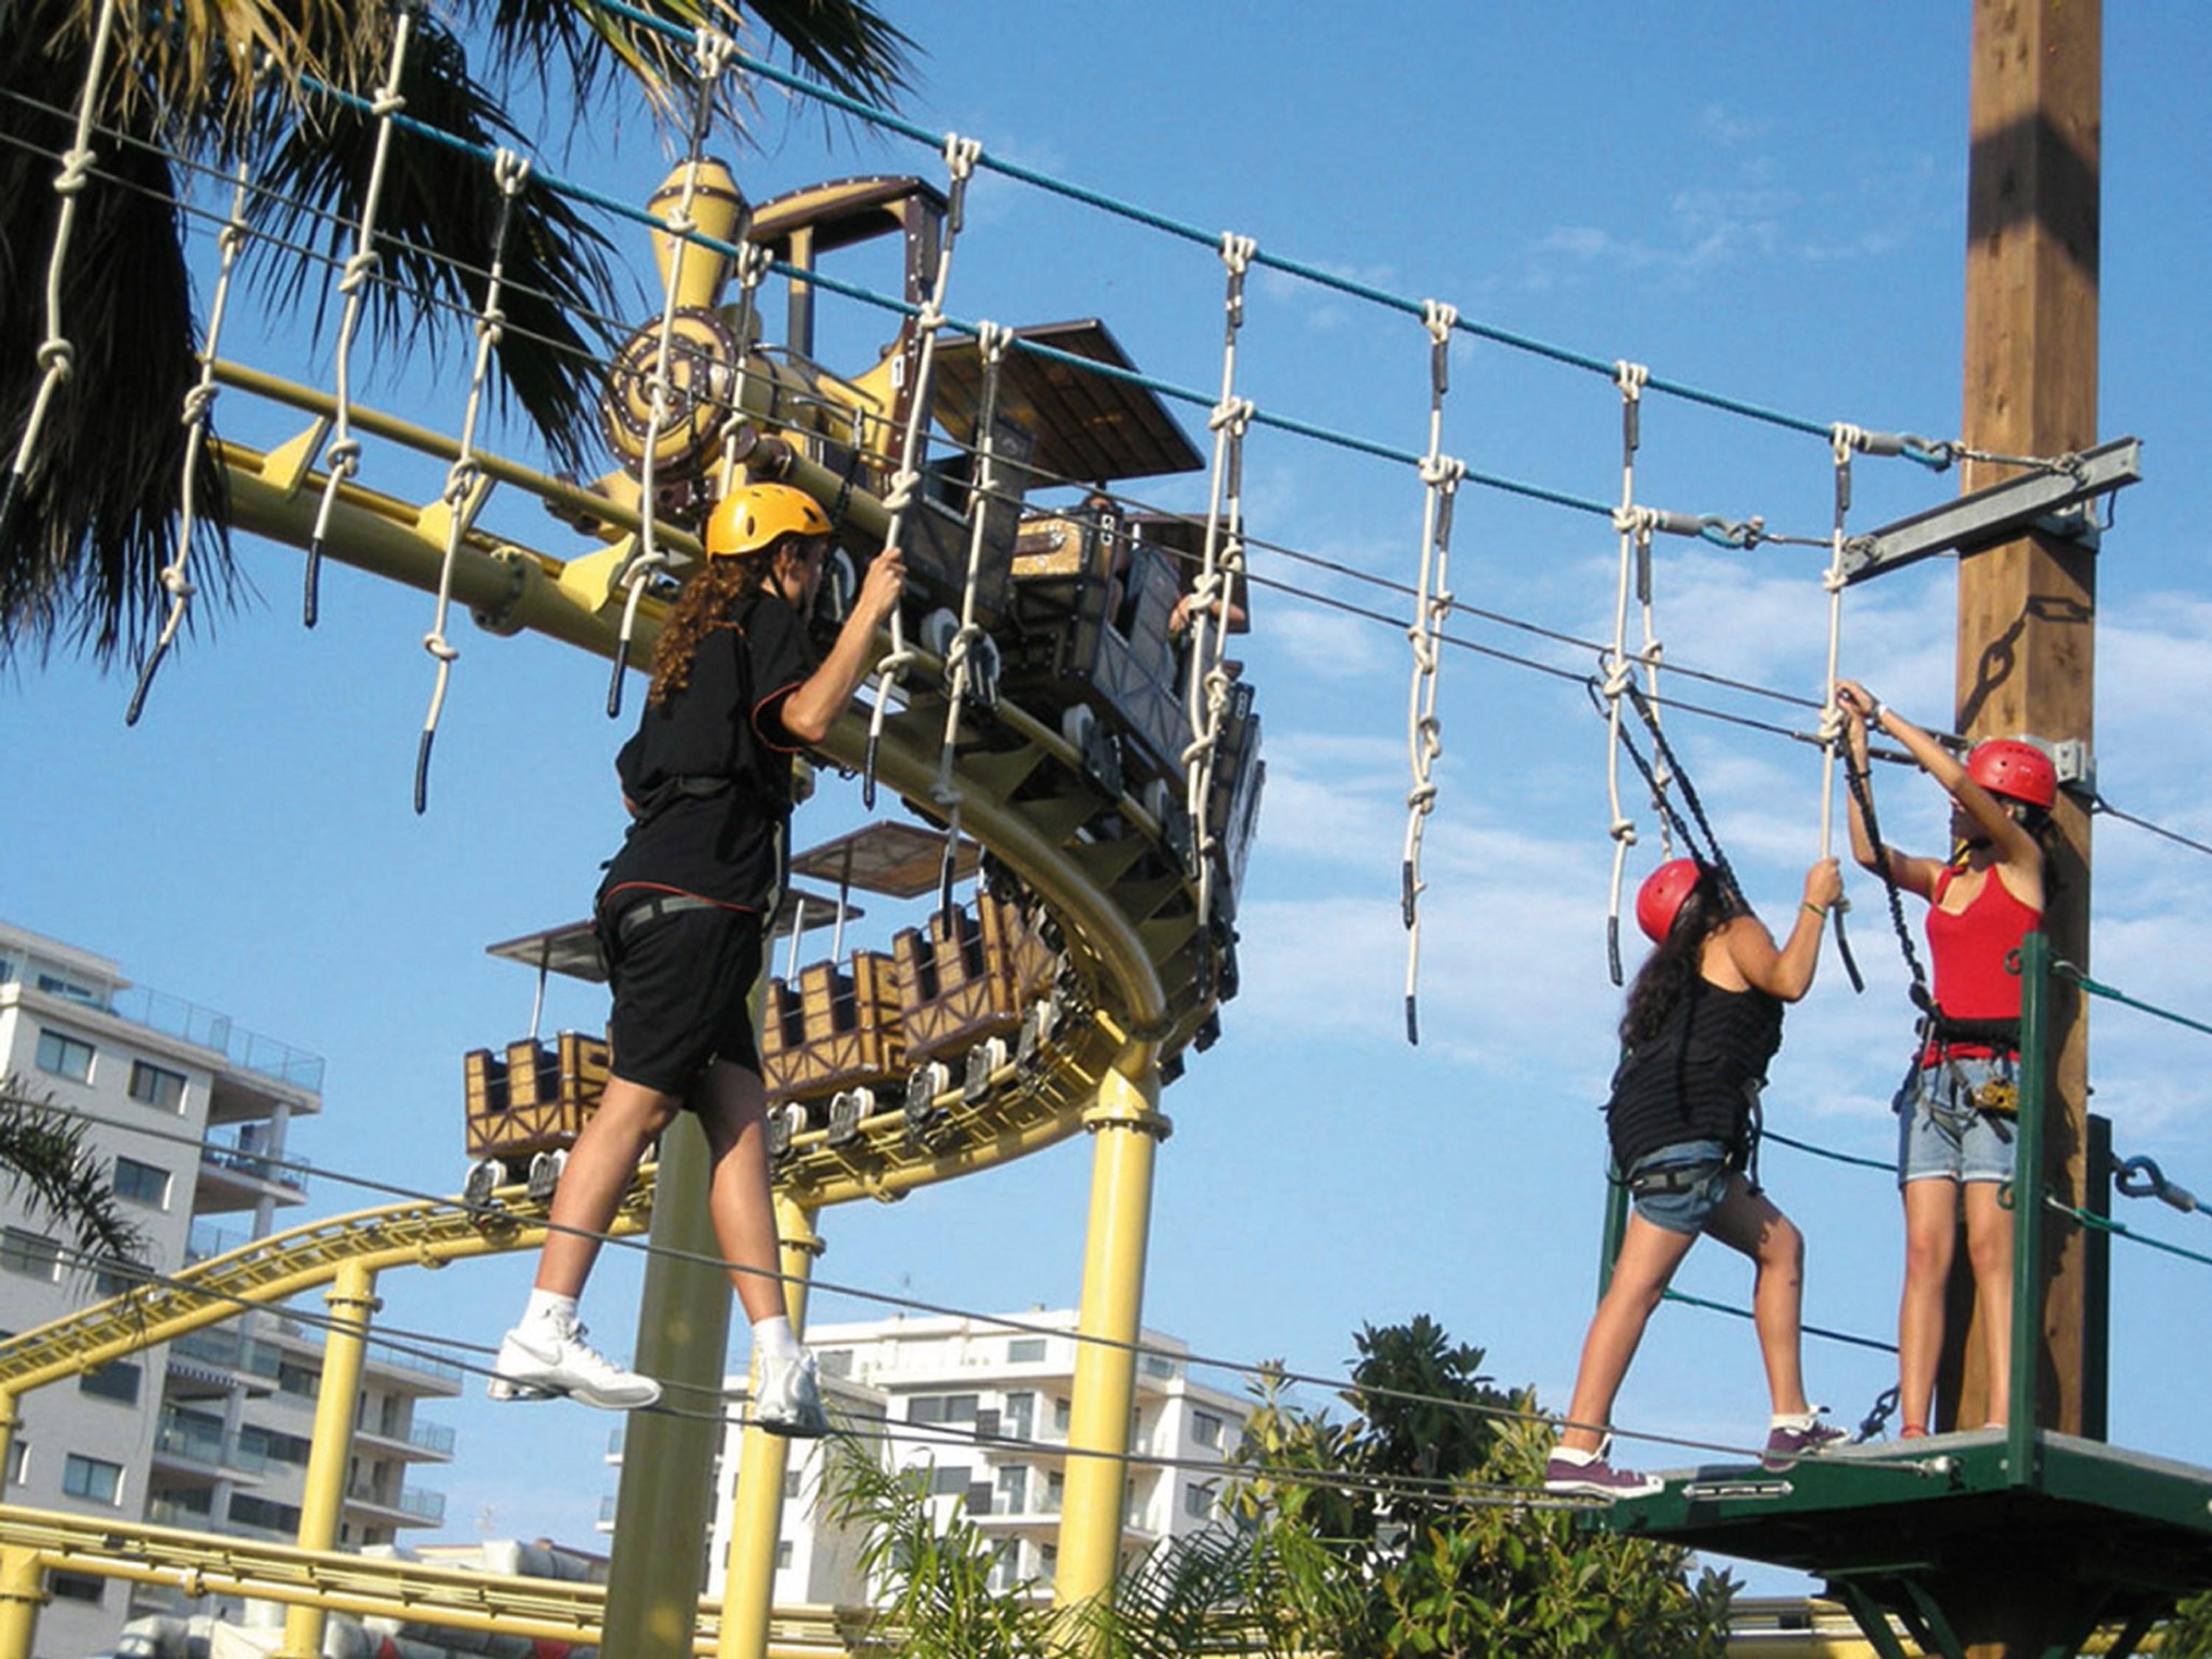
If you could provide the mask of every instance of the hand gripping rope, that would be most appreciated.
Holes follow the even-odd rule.
[[[1193,859],[1198,880],[1197,916],[1201,930],[1210,919],[1216,837],[1212,831],[1210,806],[1221,720],[1230,684],[1224,662],[1229,605],[1235,599],[1237,579],[1243,568],[1242,502],[1243,449],[1255,406],[1235,395],[1236,349],[1243,322],[1246,277],[1257,246],[1255,238],[1224,233],[1218,250],[1227,271],[1221,392],[1208,421],[1214,438],[1206,532],[1189,612],[1192,629],[1186,711],[1192,738],[1182,751]]]
[[[1623,809],[1619,763],[1622,741],[1620,697],[1639,660],[1646,666],[1652,699],[1657,699],[1661,643],[1654,635],[1651,538],[1662,515],[1634,504],[1634,459],[1640,444],[1641,394],[1650,376],[1648,367],[1623,361],[1615,364],[1615,381],[1622,398],[1622,500],[1612,516],[1620,540],[1613,641],[1601,661],[1608,731],[1607,776],[1613,846],[1607,924],[1607,958],[1612,983],[1623,984],[1620,939],[1620,918],[1626,853],[1637,840],[1635,824]],[[1670,775],[1663,763],[1650,775],[1655,807],[1660,808],[1661,836],[1666,856],[1672,857],[1672,828],[1664,809],[1664,790]],[[1635,658],[1626,652],[1626,626],[1632,586],[1643,610],[1643,646]]]
[[[640,464],[640,533],[637,549],[619,577],[625,596],[605,708],[610,719],[618,718],[640,603],[651,577],[667,568],[668,557],[657,544],[656,453],[668,416],[672,390],[673,332],[684,265],[697,227],[692,216],[698,177],[711,125],[717,85],[736,47],[733,40],[709,27],[701,27],[694,40],[696,92],[691,136],[682,189],[676,209],[664,222],[672,246],[648,401],[648,413]],[[739,225],[736,240],[744,241],[744,226]]]
[[[0,550],[6,548],[40,432],[52,400],[74,371],[74,347],[63,331],[62,297],[68,250],[76,220],[77,199],[89,177],[96,155],[88,144],[117,9],[117,0],[104,0],[92,41],[91,52],[76,116],[74,139],[52,186],[59,200],[54,240],[50,252],[45,292],[46,335],[35,356],[43,374],[4,485],[0,485]]]
[[[975,672],[970,662],[987,635],[975,618],[976,598],[990,508],[999,489],[995,445],[996,408],[1004,358],[1013,337],[1011,330],[987,321],[979,325],[977,335],[981,371],[975,457],[975,479],[969,495],[969,542],[959,627],[944,654],[947,701],[945,728],[931,799],[948,810],[939,878],[939,905],[942,927],[948,938],[954,934],[953,889],[961,826],[962,793],[953,778],[962,711]]]
[[[201,375],[183,399],[182,417],[187,434],[180,483],[179,520],[175,555],[159,574],[171,602],[165,620],[142,668],[125,717],[127,727],[139,721],[155,676],[180,628],[195,590],[188,575],[188,559],[197,521],[197,476],[213,405],[219,392],[213,374],[234,268],[249,234],[245,215],[248,191],[248,166],[243,158],[236,167],[231,212],[217,238],[221,261],[200,356]]]
[[[1455,490],[1468,471],[1466,462],[1441,453],[1443,404],[1449,387],[1449,337],[1457,321],[1456,307],[1431,299],[1423,302],[1425,325],[1431,337],[1431,402],[1429,445],[1419,471],[1425,487],[1423,536],[1414,619],[1407,630],[1414,659],[1408,705],[1408,743],[1412,782],[1407,797],[1408,819],[1401,865],[1401,913],[1408,939],[1405,1006],[1407,1042],[1419,1044],[1417,996],[1420,935],[1419,900],[1426,885],[1420,872],[1424,832],[1437,793],[1432,769],[1442,750],[1440,720],[1437,714],[1438,672],[1443,630],[1454,603],[1448,584],[1450,532]]]
[[[1837,696],[1843,593],[1845,585],[1846,520],[1851,501],[1851,457],[1854,450],[1867,447],[1869,435],[1855,426],[1838,422],[1832,428],[1832,453],[1834,471],[1834,506],[1831,562],[1823,581],[1829,599],[1826,688],[1820,731],[1822,749],[1820,856],[1824,860],[1832,856],[1833,826],[1833,783],[1844,722]],[[1851,951],[1845,929],[1848,900],[1839,894],[1833,906],[1837,951],[1855,993],[1863,993],[1864,982]]]
[[[922,438],[931,422],[936,341],[945,320],[944,305],[948,291],[954,245],[963,225],[965,194],[982,147],[979,142],[948,134],[942,149],[949,173],[948,205],[930,297],[915,318],[921,341],[898,467],[884,501],[889,514],[884,539],[885,550],[898,544],[920,479],[918,466]],[[894,606],[889,619],[890,649],[877,665],[861,781],[864,808],[873,809],[877,762],[890,692],[915,656],[906,640],[902,610]]]
[[[312,532],[304,569],[303,624],[311,629],[318,622],[319,573],[330,521],[339,489],[357,473],[362,445],[351,434],[350,355],[366,301],[366,290],[381,260],[374,246],[375,223],[395,128],[393,118],[406,107],[400,88],[414,15],[415,0],[397,0],[386,80],[369,109],[380,122],[370,174],[363,196],[356,251],[344,264],[337,289],[345,297],[337,341],[334,366],[334,413],[330,441],[325,451],[325,480]]]
[[[428,778],[432,748],[458,651],[446,638],[454,568],[461,544],[483,503],[483,473],[476,457],[476,437],[490,362],[504,333],[505,316],[501,305],[505,254],[515,206],[529,179],[529,159],[503,149],[495,156],[493,174],[501,193],[483,305],[475,324],[477,349],[457,457],[450,468],[442,497],[447,512],[446,540],[432,626],[423,640],[424,647],[437,662],[434,688],[420,738],[415,774],[413,803],[417,816],[426,812]]]

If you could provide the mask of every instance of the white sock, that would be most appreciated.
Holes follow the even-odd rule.
[[[752,1340],[756,1350],[764,1361],[787,1362],[799,1358],[804,1351],[793,1332],[789,1320],[786,1316],[778,1315],[755,1322],[751,1327]]]
[[[1562,1460],[1575,1467],[1586,1467],[1598,1461],[1600,1453],[1577,1449],[1562,1444],[1553,1448],[1551,1455]]]
[[[524,1316],[524,1322],[548,1319],[564,1323],[572,1323],[575,1321],[578,1305],[577,1297],[533,1287],[530,1293]]]
[[[1816,1408],[1800,1413],[1777,1413],[1771,1416],[1770,1429],[1808,1430],[1817,1425],[1820,1412]]]

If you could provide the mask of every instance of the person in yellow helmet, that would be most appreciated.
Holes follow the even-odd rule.
[[[572,1149],[552,1202],[549,1231],[525,1316],[501,1342],[489,1391],[495,1400],[564,1395],[607,1409],[638,1409],[659,1400],[659,1383],[611,1362],[586,1342],[576,1304],[625,1190],[644,1156],[680,1109],[699,1114],[711,1151],[710,1215],[762,1362],[755,1421],[774,1432],[818,1436],[825,1428],[812,1364],[787,1323],[769,1188],[763,1086],[748,1003],[782,878],[794,753],[823,738],[872,667],[875,634],[899,601],[905,573],[898,549],[876,557],[828,655],[817,664],[805,627],[832,538],[831,522],[809,495],[769,483],[736,489],[712,511],[705,530],[706,565],[688,581],[659,635],[641,726],[617,756],[617,769],[632,823],[599,890],[593,915],[613,994],[610,1076],[602,1101]]]

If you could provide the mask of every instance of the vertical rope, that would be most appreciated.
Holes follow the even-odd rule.
[[[732,39],[709,27],[701,27],[694,40],[696,94],[690,146],[678,206],[663,223],[672,242],[648,403],[648,415],[641,460],[641,531],[638,547],[621,575],[624,600],[606,704],[609,719],[618,718],[640,603],[651,577],[667,568],[668,557],[657,544],[657,449],[667,417],[672,384],[673,331],[683,270],[696,225],[692,215],[706,141],[711,128],[716,86],[736,48]]]
[[[1182,752],[1192,849],[1198,882],[1197,914],[1201,930],[1211,918],[1216,838],[1212,830],[1210,805],[1222,714],[1227,703],[1229,681],[1224,665],[1228,605],[1243,564],[1241,458],[1255,405],[1235,394],[1237,349],[1243,317],[1245,283],[1256,244],[1255,239],[1230,233],[1223,236],[1218,251],[1227,271],[1221,393],[1208,421],[1214,440],[1206,525],[1199,571],[1194,583],[1186,713],[1193,738]]]
[[[249,234],[246,216],[249,176],[247,162],[242,158],[236,167],[230,215],[217,236],[221,261],[211,303],[208,326],[199,356],[201,374],[183,399],[182,417],[187,434],[180,484],[179,524],[175,554],[159,575],[171,604],[161,630],[143,665],[125,714],[126,726],[134,726],[141,718],[153,679],[181,627],[194,587],[189,578],[188,560],[197,522],[197,479],[212,409],[218,395],[214,373],[234,267]]]
[[[318,622],[319,574],[330,520],[340,487],[356,474],[362,447],[351,431],[350,357],[365,303],[367,288],[381,262],[374,246],[376,220],[395,127],[393,118],[406,107],[400,88],[413,20],[415,0],[397,0],[386,81],[369,108],[380,122],[369,179],[365,189],[355,252],[345,263],[337,289],[345,297],[336,347],[334,368],[334,417],[330,441],[325,451],[325,480],[310,538],[304,576],[302,623],[312,629]]]
[[[76,222],[77,203],[97,156],[88,144],[118,7],[117,0],[104,0],[94,29],[86,76],[81,93],[73,140],[52,186],[59,200],[55,234],[49,257],[45,289],[46,336],[35,354],[42,375],[4,485],[0,487],[0,550],[7,547],[36,442],[53,399],[74,370],[74,347],[64,331],[63,289],[69,247]],[[19,20],[13,27],[28,27]]]
[[[1844,740],[1844,721],[1837,695],[1843,595],[1846,582],[1844,562],[1846,541],[1845,525],[1851,501],[1851,459],[1854,450],[1867,448],[1869,436],[1858,427],[1838,422],[1831,428],[1834,478],[1834,506],[1831,562],[1822,581],[1829,599],[1826,676],[1820,731],[1822,749],[1820,856],[1824,860],[1832,856],[1834,781],[1840,746]],[[1863,981],[1850,949],[1844,922],[1849,902],[1840,895],[1832,908],[1838,954],[1855,992],[1863,992]]]
[[[981,380],[975,453],[975,477],[969,497],[969,541],[959,625],[944,658],[948,704],[932,799],[949,810],[939,879],[940,917],[945,937],[953,937],[952,892],[961,828],[963,794],[953,776],[962,713],[973,678],[971,659],[988,635],[976,620],[976,601],[990,507],[999,489],[994,428],[1002,365],[1012,337],[1012,330],[986,320],[978,326]]]
[[[774,264],[770,250],[740,235],[736,240],[740,252],[736,264],[739,285],[738,316],[735,331],[739,343],[739,361],[734,367],[732,404],[720,431],[717,500],[726,498],[734,486],[737,462],[732,440],[745,420],[744,386],[746,364],[753,354],[752,335],[757,323],[758,289]]]
[[[458,650],[447,638],[453,573],[460,546],[482,503],[477,489],[483,473],[476,455],[476,438],[492,356],[501,341],[506,318],[501,306],[505,255],[516,204],[529,179],[529,159],[501,148],[494,159],[494,176],[501,192],[483,302],[475,323],[477,349],[457,457],[449,470],[442,497],[447,510],[446,541],[431,628],[422,643],[437,664],[434,688],[419,742],[414,783],[413,808],[418,816],[426,812],[428,769],[433,745]]]
[[[1634,664],[1626,653],[1627,617],[1632,577],[1644,605],[1647,660],[1651,641],[1650,539],[1655,514],[1634,506],[1634,463],[1640,443],[1640,399],[1650,374],[1647,367],[1622,361],[1616,363],[1614,379],[1621,397],[1622,447],[1620,504],[1612,516],[1620,540],[1613,634],[1611,649],[1601,656],[1602,692],[1607,706],[1607,775],[1612,851],[1607,940],[1609,975],[1614,986],[1623,984],[1620,923],[1626,855],[1637,840],[1637,830],[1622,802],[1620,769],[1622,739],[1621,692],[1632,678]]]
[[[1443,404],[1449,387],[1449,337],[1457,319],[1456,307],[1431,300],[1424,301],[1424,323],[1430,335],[1431,392],[1428,448],[1419,470],[1425,486],[1423,536],[1415,615],[1407,631],[1414,663],[1409,694],[1408,738],[1412,783],[1407,797],[1408,818],[1401,867],[1401,915],[1408,936],[1405,1006],[1407,1042],[1419,1044],[1417,994],[1420,939],[1419,901],[1426,886],[1420,870],[1425,829],[1437,794],[1433,765],[1442,753],[1441,723],[1437,712],[1442,633],[1454,601],[1448,585],[1450,527],[1455,490],[1467,472],[1465,462],[1441,453]]]
[[[884,543],[886,550],[898,544],[919,481],[918,464],[922,437],[931,422],[936,341],[943,325],[955,243],[963,225],[965,193],[982,147],[979,142],[949,133],[943,149],[949,173],[948,204],[931,293],[915,319],[921,341],[908,418],[902,435],[899,465],[884,501],[889,515]],[[890,692],[915,657],[905,638],[902,611],[894,606],[889,619],[890,649],[877,665],[861,779],[864,807],[873,810],[878,755]]]

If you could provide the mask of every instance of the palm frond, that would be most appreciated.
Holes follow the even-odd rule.
[[[11,1073],[0,1082],[0,1185],[11,1195],[25,1192],[33,1212],[45,1213],[70,1230],[83,1257],[133,1262],[143,1256],[147,1242],[143,1233],[119,1212],[108,1167],[86,1143],[87,1123],[54,1112],[52,1095],[33,1095],[20,1078]]]

